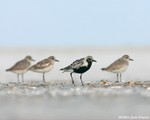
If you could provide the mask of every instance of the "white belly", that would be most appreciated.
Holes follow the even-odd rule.
[[[50,65],[50,66],[40,69],[36,69],[32,70],[32,71],[40,73],[45,73],[51,71],[53,69],[53,65]]]
[[[119,69],[113,70],[110,72],[117,73],[121,73],[127,70],[128,66],[127,65]]]
[[[14,70],[11,72],[18,74],[23,74],[27,72],[29,70]]]

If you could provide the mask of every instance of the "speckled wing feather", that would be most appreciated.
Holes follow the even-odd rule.
[[[70,66],[71,68],[76,69],[77,69],[83,66],[84,64],[84,60],[86,59],[82,58],[81,59],[74,61]]]
[[[122,68],[123,65],[128,64],[125,60],[119,59],[117,60],[109,66],[108,65],[107,70],[114,70]]]
[[[78,69],[84,65],[84,60],[86,59],[82,58],[80,59],[75,61],[70,65],[60,70],[68,71],[66,70]]]
[[[34,69],[42,69],[49,66],[50,64],[51,66],[51,62],[47,59],[44,60],[39,62],[35,65],[34,65],[30,68],[31,70]]]

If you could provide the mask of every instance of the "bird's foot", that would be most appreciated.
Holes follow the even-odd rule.
[[[115,83],[119,83],[119,81],[115,81]]]
[[[75,83],[72,83],[74,87],[76,87]]]

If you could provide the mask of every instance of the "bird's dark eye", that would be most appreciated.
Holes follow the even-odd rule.
[[[88,61],[91,61],[91,58],[88,58]]]

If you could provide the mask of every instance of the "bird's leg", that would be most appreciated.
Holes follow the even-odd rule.
[[[24,83],[24,74],[22,74],[22,83]]]
[[[17,74],[17,75],[18,85],[19,83],[19,74]]]
[[[117,81],[115,82],[119,82],[119,74],[117,72]]]
[[[45,73],[43,73],[43,82],[47,82],[45,80]]]
[[[82,86],[84,86],[82,79],[82,73],[80,76],[80,81],[81,79]]]
[[[120,82],[122,82],[122,74],[120,72]]]
[[[71,79],[72,79],[72,83],[75,87],[76,86],[73,79],[72,74],[74,73],[70,73]]]

